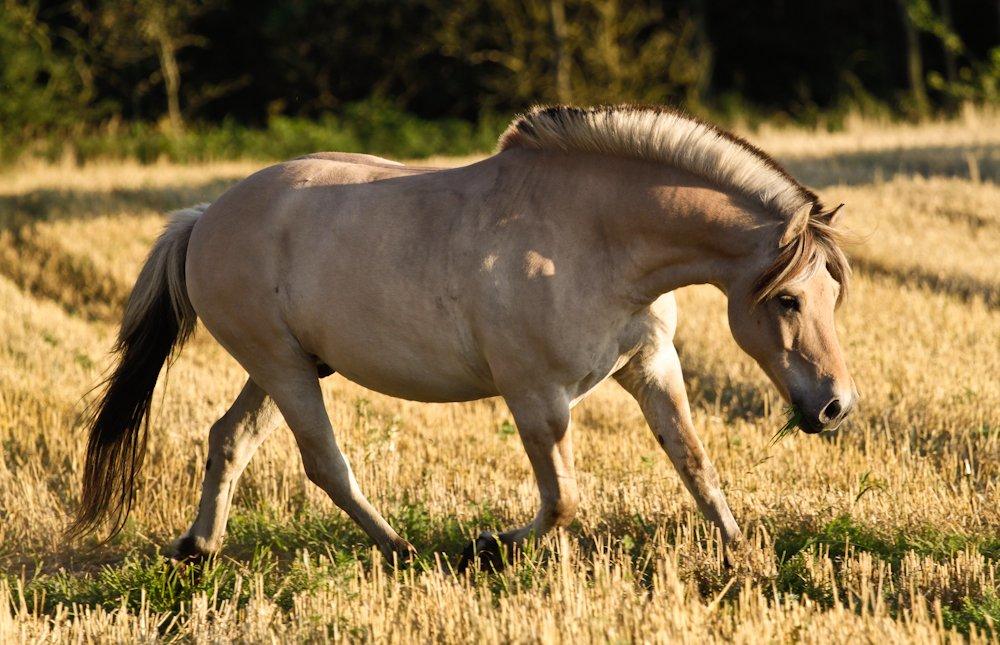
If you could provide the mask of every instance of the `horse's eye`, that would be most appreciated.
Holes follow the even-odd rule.
[[[783,295],[778,297],[778,302],[781,308],[788,311],[800,311],[800,302],[797,297],[789,295]]]

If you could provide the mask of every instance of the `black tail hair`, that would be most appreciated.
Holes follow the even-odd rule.
[[[133,504],[136,482],[145,454],[153,393],[161,370],[176,349],[180,347],[194,329],[196,316],[187,294],[184,272],[187,248],[193,226],[207,205],[200,206],[177,212],[152,249],[129,298],[114,352],[119,357],[114,370],[104,381],[102,394],[89,409],[86,416],[89,433],[84,469],[82,498],[74,521],[68,529],[69,536],[78,536],[95,531],[107,520],[110,525],[109,539],[121,531]]]

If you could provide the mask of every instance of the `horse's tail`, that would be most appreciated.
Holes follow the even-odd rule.
[[[202,204],[172,214],[171,220],[153,247],[130,294],[114,351],[118,358],[115,368],[102,384],[102,394],[88,410],[89,436],[84,468],[82,500],[74,521],[67,532],[75,537],[94,531],[107,519],[112,529],[108,539],[121,531],[132,506],[136,481],[145,453],[151,403],[155,385],[162,367],[193,331],[197,318],[186,289],[185,268],[187,249],[193,227],[209,204]]]

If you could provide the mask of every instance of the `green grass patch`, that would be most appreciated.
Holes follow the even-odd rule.
[[[230,519],[224,553],[238,559],[246,559],[262,546],[281,557],[290,557],[303,549],[315,553],[326,553],[335,558],[345,557],[358,559],[370,565],[371,542],[364,532],[345,515],[336,510],[320,512],[313,510],[304,510],[294,516],[292,520],[278,519],[274,512],[264,507],[257,510],[240,512]],[[404,498],[387,515],[387,521],[417,549],[418,557],[432,563],[435,553],[454,556],[462,551],[471,538],[482,530],[504,528],[503,523],[488,506],[478,506],[470,519],[461,521],[453,516],[432,515],[424,505]]]
[[[976,600],[965,598],[958,607],[942,606],[942,616],[945,626],[967,635],[971,632],[970,626],[976,626],[980,632],[991,633],[996,637],[1000,632],[996,626],[1000,626],[1000,591],[996,591]]]
[[[847,514],[835,518],[819,528],[788,529],[776,532],[775,550],[780,563],[774,589],[779,593],[808,598],[827,608],[832,607],[838,595],[842,599],[847,597],[848,590],[840,586],[840,573],[844,560],[855,552],[866,552],[891,565],[893,578],[899,575],[903,558],[910,552],[940,561],[966,550],[977,552],[990,560],[1000,559],[1000,536],[986,537],[948,533],[931,528],[888,535],[858,523]],[[942,612],[946,626],[968,636],[973,625],[981,631],[990,632],[1000,621],[1000,599],[995,591],[978,597],[965,596],[951,601],[942,601]],[[821,554],[829,557],[834,565],[833,585],[828,581],[817,580],[807,568],[807,557],[812,554]],[[884,600],[891,613],[898,615],[898,597],[888,592]]]
[[[130,611],[138,611],[144,604],[155,612],[179,612],[189,607],[192,600],[197,594],[212,594],[222,600],[235,600],[241,604],[247,602],[253,592],[253,585],[247,582],[259,574],[264,583],[264,592],[285,610],[291,609],[293,595],[336,582],[346,570],[344,561],[317,557],[302,553],[292,560],[284,561],[268,549],[262,547],[247,563],[224,558],[213,558],[201,564],[179,564],[161,556],[132,554],[116,565],[105,565],[95,572],[71,572],[63,570],[50,574],[40,573],[24,581],[9,576],[10,585],[21,584],[27,605],[50,613],[59,605],[100,606],[110,610],[124,606]]]
[[[981,537],[952,534],[930,528],[909,532],[898,532],[891,537],[856,522],[850,515],[843,514],[819,528],[786,529],[775,531],[775,550],[780,560],[789,560],[803,550],[815,547],[826,547],[832,559],[843,560],[848,548],[871,553],[898,568],[906,553],[912,551],[922,556],[928,556],[938,559],[946,558],[957,552],[970,548],[990,559],[1000,559],[1000,536]]]

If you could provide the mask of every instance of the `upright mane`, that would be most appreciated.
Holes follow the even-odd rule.
[[[536,107],[514,120],[500,137],[498,149],[524,148],[606,154],[663,163],[717,183],[722,188],[734,191],[770,210],[788,217],[804,205],[817,202],[818,197],[795,180],[772,158],[748,142],[713,125],[665,107],[605,106],[587,108],[556,106],[552,107]]]
[[[518,148],[604,154],[662,163],[694,174],[748,199],[780,218],[790,222],[804,211],[808,213],[799,233],[782,247],[773,265],[764,272],[754,292],[758,300],[766,298],[785,285],[807,275],[824,263],[845,292],[850,269],[839,243],[842,236],[830,224],[830,213],[824,213],[818,196],[797,181],[771,157],[745,140],[716,126],[669,108],[622,105],[581,108],[568,106],[539,106],[516,118],[498,140],[498,151]]]

